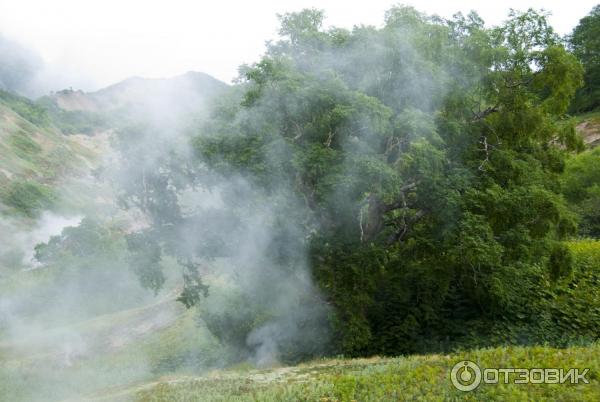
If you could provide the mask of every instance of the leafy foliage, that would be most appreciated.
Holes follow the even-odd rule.
[[[579,233],[583,236],[600,237],[600,147],[596,149],[574,156],[568,160],[563,177],[564,194],[573,207],[579,214],[581,218],[579,225]]]
[[[600,5],[596,5],[586,17],[582,18],[570,37],[570,44],[575,54],[581,61],[585,69],[585,86],[578,91],[572,106],[572,109],[577,112],[589,111],[598,108],[600,104]]]

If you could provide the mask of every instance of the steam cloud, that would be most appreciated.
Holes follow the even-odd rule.
[[[229,91],[225,85],[199,73],[188,73],[170,80],[147,80],[135,78],[86,96],[87,106],[98,112],[124,117],[112,141],[120,151],[112,150],[99,170],[102,183],[95,183],[92,176],[76,179],[87,182],[84,187],[98,190],[87,195],[90,204],[68,216],[46,211],[32,224],[3,218],[0,254],[6,275],[0,298],[0,353],[6,358],[0,365],[0,392],[12,400],[51,400],[93,393],[106,387],[149,379],[156,375],[175,370],[186,370],[194,373],[243,361],[262,367],[296,359],[302,355],[317,355],[323,351],[328,341],[327,309],[312,281],[306,254],[306,241],[293,217],[284,223],[274,221],[275,211],[284,198],[266,194],[241,177],[216,177],[208,173],[190,145],[191,138],[198,133],[189,127],[199,127],[209,115],[212,102]],[[181,288],[181,266],[167,254],[161,262],[166,276],[165,285],[156,295],[142,288],[129,266],[124,236],[148,228],[153,219],[134,208],[119,210],[116,200],[106,206],[107,183],[115,193],[141,179],[140,174],[159,174],[173,164],[200,165],[193,176],[178,175],[177,204],[185,217],[202,216],[200,220],[189,219],[175,228],[171,240],[194,254],[208,239],[221,238],[234,245],[228,252],[216,257],[199,260],[204,280],[209,286],[209,293],[199,306],[188,311],[174,299]],[[54,237],[67,249],[75,240],[73,229],[102,234],[94,250],[75,250],[75,254],[39,263],[33,259],[35,246],[41,243],[50,246]],[[154,339],[173,327],[184,345],[181,350],[152,353],[140,350],[136,343],[144,339]],[[28,76],[20,80],[11,79],[9,89],[26,93],[36,78],[34,63]],[[271,257],[273,244],[286,241],[288,256],[280,262]],[[125,362],[119,360],[119,352],[132,350],[135,357]],[[126,132],[136,126],[138,134],[129,144]],[[290,191],[281,183],[282,192]]]

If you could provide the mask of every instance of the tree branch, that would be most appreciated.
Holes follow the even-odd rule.
[[[499,111],[499,104],[494,105],[496,106],[486,108],[482,111],[474,112],[472,110],[473,116],[470,121],[475,122],[481,120],[485,118],[489,115],[491,114]]]
[[[397,201],[391,204],[383,206],[383,212],[386,213],[391,211],[397,209],[401,208],[405,206],[404,198],[404,194],[416,188],[418,184],[418,180],[405,185],[400,188],[399,191],[401,195],[401,198]]]
[[[416,212],[414,216],[408,219],[403,215],[402,223],[399,229],[388,238],[388,242],[389,244],[397,242],[402,240],[407,233],[411,225],[415,223],[424,217],[427,213],[425,210],[421,209]]]

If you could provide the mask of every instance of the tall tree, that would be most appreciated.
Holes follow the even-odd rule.
[[[530,10],[524,13],[512,12],[505,25],[489,30],[475,13],[448,21],[422,14],[411,8],[397,7],[388,11],[384,28],[322,29],[322,13],[312,10],[282,16],[282,40],[271,45],[262,61],[243,70],[245,92],[239,106],[222,110],[207,131],[213,134],[197,139],[196,149],[210,165],[224,172],[240,172],[261,187],[276,188],[286,182],[304,201],[305,231],[310,238],[314,273],[337,311],[340,346],[345,353],[413,351],[443,335],[460,336],[482,321],[532,314],[522,306],[541,276],[560,271],[551,265],[569,258],[560,241],[576,226],[559,193],[564,150],[582,146],[571,123],[562,118],[582,78],[581,65],[562,45],[543,14]]]

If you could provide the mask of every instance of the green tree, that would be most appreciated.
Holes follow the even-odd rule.
[[[307,245],[312,272],[327,300],[310,300],[334,307],[335,349],[348,354],[387,353],[393,354],[447,348],[458,342],[497,339],[514,342],[514,332],[536,327],[540,310],[527,307],[553,283],[570,274],[571,258],[561,241],[576,231],[575,218],[562,197],[560,180],[567,152],[581,148],[581,142],[565,113],[584,75],[579,61],[565,49],[541,12],[511,12],[505,25],[488,30],[476,13],[445,20],[423,14],[410,7],[396,7],[387,12],[383,28],[322,29],[323,13],[312,9],[281,16],[280,40],[269,45],[266,55],[256,64],[242,67],[240,83],[221,102],[193,140],[195,158],[189,159],[154,152],[162,146],[161,135],[141,126],[123,132],[120,145],[126,155],[122,199],[146,214],[149,226],[129,236],[128,245],[133,255],[138,251],[149,259],[137,258],[136,270],[148,286],[158,288],[162,283],[160,261],[163,254],[175,257],[184,268],[185,287],[180,300],[189,307],[201,301],[207,290],[199,270],[206,260],[234,255],[243,233],[270,233],[259,263],[277,268],[268,275],[293,271],[303,259],[303,245]],[[181,199],[186,189],[219,189],[227,208],[189,210]],[[269,219],[252,220],[262,204],[269,206]],[[211,317],[211,323],[217,328],[229,328],[229,319]],[[239,342],[248,334],[245,330],[233,337]],[[256,315],[262,323],[268,309]]]
[[[535,319],[523,304],[539,281],[569,272],[556,267],[556,261],[571,261],[559,241],[575,231],[574,217],[561,198],[559,177],[563,169],[565,149],[581,149],[572,123],[562,117],[582,79],[581,65],[562,45],[543,14],[530,10],[524,13],[513,12],[505,25],[488,31],[475,13],[448,21],[422,14],[409,7],[397,7],[388,11],[384,28],[356,27],[351,31],[321,28],[323,14],[312,10],[281,16],[283,40],[272,44],[261,62],[243,69],[244,91],[240,104],[222,108],[195,143],[199,156],[222,174],[241,174],[268,191],[285,186],[305,201],[302,207],[291,203],[285,213],[305,215],[303,230],[310,236],[313,272],[337,311],[338,345],[345,353],[399,353],[441,346],[442,338],[464,336],[485,321]]]
[[[574,53],[581,61],[585,69],[585,84],[578,92],[572,106],[573,111],[578,112],[589,111],[600,107],[600,5],[596,5],[588,15],[580,20],[569,39]]]

